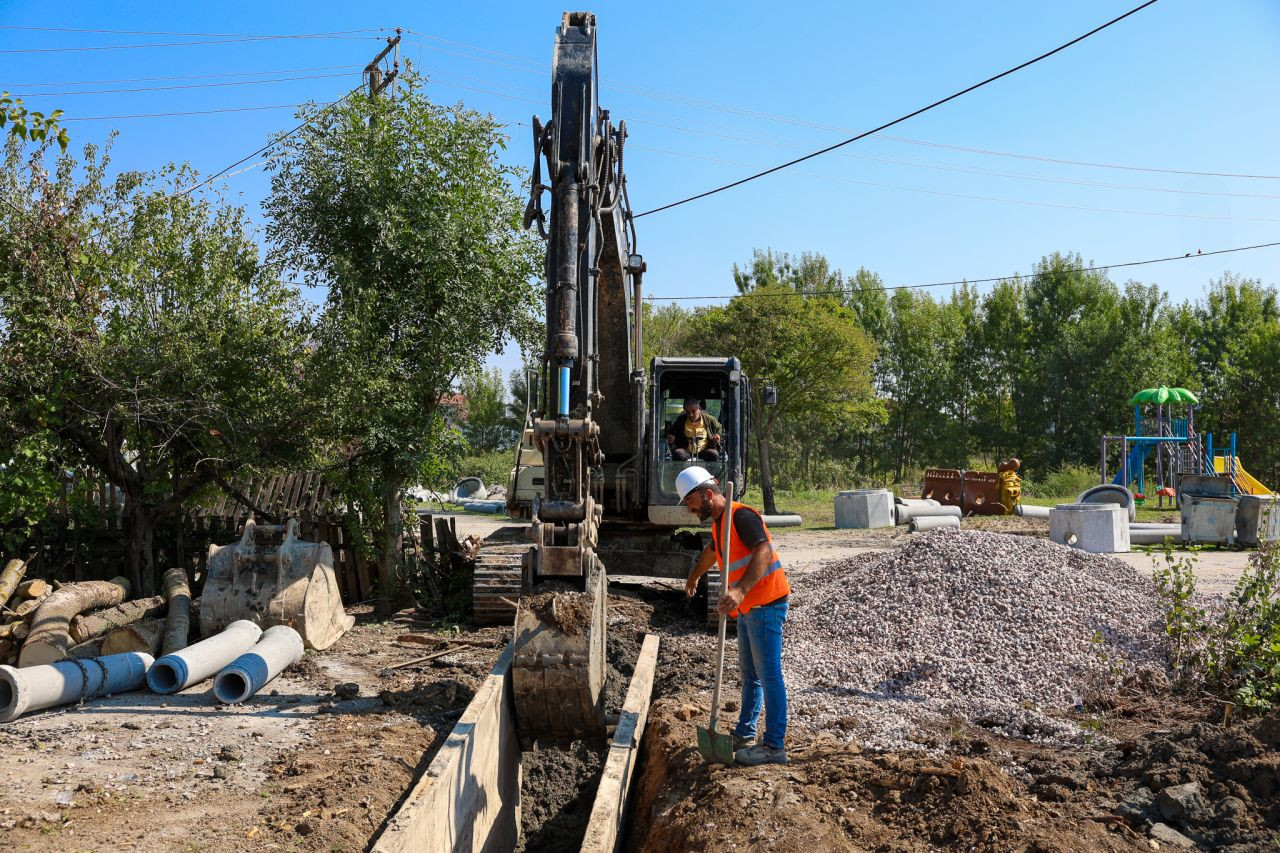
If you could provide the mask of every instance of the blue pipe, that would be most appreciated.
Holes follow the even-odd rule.
[[[570,407],[570,366],[560,366],[558,375],[559,381],[558,414],[561,416],[568,416]]]

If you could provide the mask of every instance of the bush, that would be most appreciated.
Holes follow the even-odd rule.
[[[1155,580],[1166,609],[1166,632],[1171,638],[1171,661],[1176,675],[1183,684],[1193,688],[1203,686],[1250,712],[1264,713],[1280,705],[1280,544],[1263,542],[1215,619],[1194,602],[1193,558],[1174,559],[1169,548],[1165,553],[1166,565],[1155,572]]]
[[[456,467],[458,477],[474,476],[480,478],[488,488],[499,484],[507,488],[511,470],[514,466],[514,449],[503,449],[470,454],[461,458]]]
[[[1073,499],[1085,490],[1099,483],[1099,475],[1097,469],[1086,466],[1065,466],[1059,470],[1023,477],[1023,496],[1033,498],[1068,498]]]

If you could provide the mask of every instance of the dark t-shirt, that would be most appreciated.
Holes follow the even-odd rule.
[[[734,537],[748,548],[753,548],[767,539],[764,523],[760,515],[747,507],[739,507],[734,513],[733,519],[734,531]]]

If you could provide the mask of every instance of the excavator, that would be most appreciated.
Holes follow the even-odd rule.
[[[555,38],[550,120],[533,119],[534,164],[525,227],[536,229],[546,243],[546,341],[538,379],[540,410],[530,413],[512,472],[507,510],[528,522],[490,536],[476,558],[473,604],[477,622],[514,625],[513,683],[518,731],[523,742],[600,738],[606,731],[603,687],[606,676],[607,575],[640,575],[684,578],[706,540],[692,517],[677,498],[675,476],[693,463],[707,467],[722,482],[745,484],[750,397],[748,380],[737,357],[655,357],[645,371],[642,360],[644,258],[639,254],[624,168],[627,127],[598,106],[597,21],[593,13],[565,12]],[[688,462],[671,459],[664,432],[691,396],[724,426],[717,460]],[[712,617],[718,594],[719,576],[709,572],[706,600]]]

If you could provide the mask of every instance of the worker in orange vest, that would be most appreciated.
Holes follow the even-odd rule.
[[[676,491],[688,510],[703,522],[712,521],[713,544],[701,553],[686,581],[686,595],[692,596],[702,575],[721,558],[722,524],[717,524],[731,503],[733,526],[730,542],[729,567],[720,566],[727,580],[718,603],[719,612],[737,619],[742,695],[739,720],[733,732],[736,762],[746,765],[773,763],[786,764],[787,697],[782,668],[782,637],[788,610],[789,584],[760,512],[746,505],[729,499],[721,493],[714,477],[705,469],[694,465],[681,471],[676,480]],[[765,731],[759,743],[754,743],[762,704],[765,712]]]

